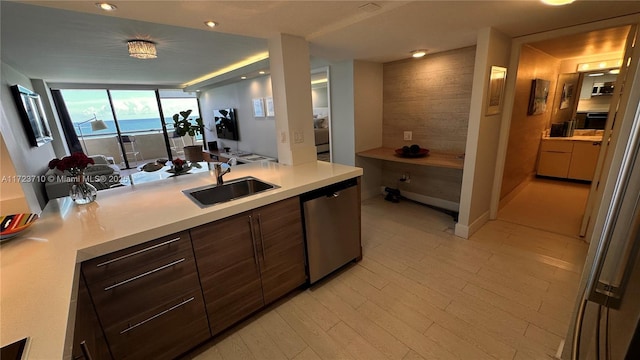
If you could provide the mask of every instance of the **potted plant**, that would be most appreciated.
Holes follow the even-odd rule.
[[[189,135],[192,140],[192,145],[185,146],[184,149],[185,158],[189,161],[193,162],[202,161],[203,157],[202,153],[203,149],[202,145],[195,145],[195,136],[199,134],[204,134],[204,125],[202,119],[200,118],[195,119],[195,125],[188,118],[192,111],[193,110],[189,109],[173,115],[174,125],[174,129],[176,136],[181,136]],[[181,115],[183,119],[179,119]]]

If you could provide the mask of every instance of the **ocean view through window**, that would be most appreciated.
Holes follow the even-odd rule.
[[[173,114],[192,108],[190,119],[199,117],[198,101],[195,95],[176,90],[122,90],[100,89],[60,89],[67,111],[77,137],[87,155],[104,155],[123,169],[135,168],[147,162],[163,159],[173,159],[181,149],[177,149],[171,141],[173,134]],[[106,129],[93,129],[89,120],[95,117],[106,124]],[[202,143],[201,134],[195,142]],[[164,127],[160,115],[164,115]],[[189,146],[191,139],[185,139]]]

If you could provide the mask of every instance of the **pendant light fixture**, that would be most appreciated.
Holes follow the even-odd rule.
[[[127,40],[129,56],[139,59],[152,59],[157,58],[157,53],[155,43],[151,41],[138,39],[132,40]]]

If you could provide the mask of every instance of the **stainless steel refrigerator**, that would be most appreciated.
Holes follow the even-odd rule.
[[[640,306],[640,118],[640,90],[638,85],[624,89],[629,92],[621,103],[626,108],[620,108],[612,136],[605,163],[610,164],[608,172],[600,179],[604,188],[594,221],[591,243],[583,272],[572,323],[562,354],[562,359],[640,359],[640,336],[639,332]],[[638,71],[631,71],[631,76],[637,76]]]

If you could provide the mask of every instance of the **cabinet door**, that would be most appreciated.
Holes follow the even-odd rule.
[[[262,275],[262,284],[265,304],[268,304],[281,297],[302,284],[306,281],[304,247],[302,221],[299,198],[295,197],[267,206],[254,210],[254,223],[258,228],[256,233],[260,244],[258,251]]]
[[[247,212],[192,229],[191,233],[198,270],[203,291],[212,334],[216,334],[227,328],[263,306],[263,301],[257,249],[251,224],[251,213]]]
[[[80,344],[84,341],[90,356],[93,360],[112,359],[99,321],[96,314],[83,276],[80,275],[76,313],[72,354],[74,359],[85,359]]]
[[[592,181],[596,166],[601,146],[601,142],[591,142],[575,141],[568,174],[568,178],[581,180]]]
[[[571,161],[571,152],[558,152],[542,151],[540,154],[537,173],[538,175],[562,178],[567,178],[569,166]]]

